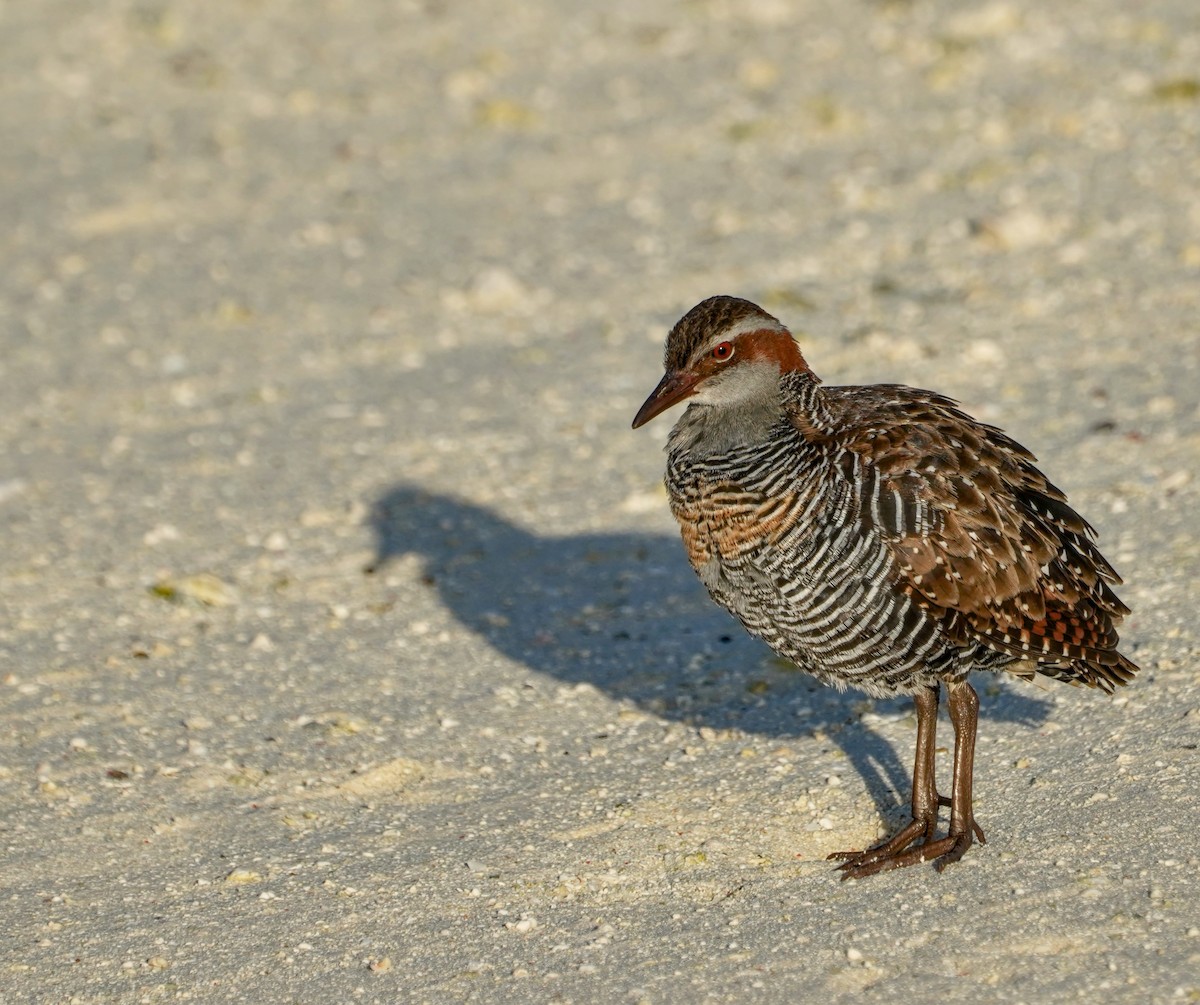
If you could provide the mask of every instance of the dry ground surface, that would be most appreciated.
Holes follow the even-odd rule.
[[[562,2],[42,0],[0,5],[0,801],[0,997],[6,1002],[1188,1002],[1200,998],[1198,500],[1200,441],[1200,9],[1193,0],[953,3],[948,1],[622,0],[592,7]],[[658,378],[662,336],[684,309],[718,291],[757,299],[794,327],[815,370],[832,383],[892,380],[939,389],[1030,445],[1091,521],[1127,582],[1126,647],[1143,674],[1118,696],[983,678],[977,812],[990,842],[941,875],[926,867],[839,884],[825,854],[869,842],[903,818],[914,730],[908,705],[822,690],[772,657],[708,602],[685,564],[660,485],[665,420],[632,434],[631,415]]]

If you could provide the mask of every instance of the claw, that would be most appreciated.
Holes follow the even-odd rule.
[[[913,819],[910,823],[885,841],[871,848],[861,851],[845,851],[832,853],[828,858],[844,861],[838,868],[844,871],[853,870],[878,861],[894,857],[902,852],[920,837],[924,836],[928,840],[936,823],[936,819]]]
[[[972,844],[970,833],[956,836],[952,835],[930,842],[923,843],[897,854],[843,867],[842,880],[863,878],[883,872],[929,861],[933,861],[939,872],[952,862],[958,861]]]

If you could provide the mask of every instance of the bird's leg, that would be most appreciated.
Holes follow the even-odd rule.
[[[948,685],[948,708],[955,731],[954,765],[950,806],[951,816],[948,840],[953,842],[948,849],[939,853],[936,865],[939,871],[949,864],[959,860],[972,844],[973,837],[977,837],[982,845],[987,840],[973,817],[973,767],[979,703],[977,692],[964,680]]]
[[[936,683],[914,694],[914,701],[917,717],[917,732],[911,804],[912,819],[905,827],[878,845],[864,851],[835,852],[828,858],[845,861],[840,868],[848,873],[879,861],[891,859],[919,838],[928,841],[932,839],[936,825],[938,808],[942,800],[936,789],[934,766],[938,706],[940,689]]]
[[[939,690],[936,685],[914,695],[918,721],[917,742],[913,776],[912,821],[880,845],[862,852],[842,852],[831,855],[830,859],[842,859],[843,878],[862,878],[880,872],[935,859],[939,868],[962,857],[971,844],[973,836],[985,843],[984,834],[974,821],[971,807],[973,759],[978,706],[978,697],[968,683],[957,682],[949,686],[950,717],[955,730],[954,774],[951,799],[940,796],[936,789],[934,767],[937,710]],[[949,804],[951,811],[949,836],[934,840],[938,807]]]
[[[936,733],[940,687],[936,683],[913,697],[917,712],[917,735],[915,753],[911,807],[913,822],[923,824],[922,833],[925,841],[931,840],[936,829],[939,806],[943,804],[943,799],[937,791],[935,773]]]

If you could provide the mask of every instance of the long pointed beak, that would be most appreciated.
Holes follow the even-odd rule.
[[[699,379],[696,374],[686,371],[666,372],[657,386],[642,405],[632,422],[632,428],[637,429],[670,407],[694,393]]]

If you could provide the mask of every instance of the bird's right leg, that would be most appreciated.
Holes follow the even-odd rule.
[[[927,842],[932,840],[936,829],[939,805],[949,805],[949,799],[940,796],[936,790],[935,769],[936,733],[940,686],[935,683],[916,693],[913,698],[917,717],[917,733],[911,806],[912,818],[909,824],[880,844],[864,851],[834,852],[828,859],[844,861],[839,868],[846,873],[844,879],[892,868],[891,861],[917,839]],[[859,871],[872,864],[878,866],[866,872]]]

